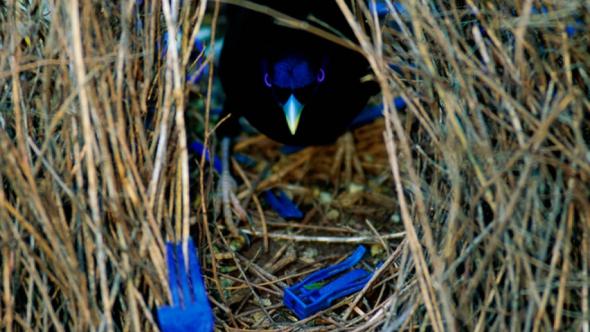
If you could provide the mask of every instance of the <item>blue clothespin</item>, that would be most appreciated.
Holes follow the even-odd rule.
[[[303,216],[303,214],[298,208],[287,196],[283,191],[280,191],[278,197],[270,190],[265,191],[265,200],[271,207],[274,210],[284,219],[301,219]]]
[[[212,332],[214,327],[213,316],[207,297],[195,248],[193,242],[189,238],[188,245],[189,268],[188,275],[185,266],[185,256],[182,251],[182,243],[176,244],[169,242],[166,245],[166,250],[169,286],[172,297],[172,304],[169,306],[160,306],[157,310],[160,328],[164,332]]]
[[[303,319],[312,315],[331,306],[333,301],[337,299],[354,293],[362,289],[370,279],[373,273],[360,268],[349,270],[362,259],[366,251],[365,247],[361,245],[356,249],[354,253],[342,262],[324,269],[314,272],[302,281],[284,290],[284,305],[295,313],[299,319]]]

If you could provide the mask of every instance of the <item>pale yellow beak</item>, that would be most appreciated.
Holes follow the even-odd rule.
[[[292,94],[284,105],[283,104],[283,109],[288,126],[291,133],[293,136],[296,133],[304,105],[299,102],[293,94]]]

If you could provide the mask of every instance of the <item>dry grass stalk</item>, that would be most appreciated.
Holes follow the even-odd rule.
[[[566,34],[565,26],[590,21],[588,4],[582,1],[466,1],[404,2],[408,13],[393,12],[380,19],[359,2],[354,9],[337,0],[354,29],[357,41],[347,41],[316,26],[310,31],[357,50],[367,56],[382,91],[386,119],[359,129],[333,146],[306,149],[291,155],[280,154],[277,145],[264,138],[243,136],[236,144],[237,152],[250,156],[254,165],[233,165],[243,184],[236,190],[251,219],[237,226],[252,236],[250,246],[241,248],[214,209],[216,178],[205,161],[188,155],[186,141],[198,136],[208,146],[216,147],[211,111],[218,103],[213,68],[201,85],[188,88],[183,73],[193,64],[191,41],[208,25],[213,25],[210,49],[215,47],[216,26],[224,26],[220,2],[162,1],[92,2],[87,0],[10,0],[0,5],[0,294],[0,330],[153,330],[157,326],[151,309],[168,301],[163,242],[195,236],[219,328],[230,330],[416,330],[590,330],[590,98],[590,33],[581,23],[573,37]],[[357,242],[375,243],[370,264],[388,259],[368,289],[298,323],[281,305],[280,289],[316,269],[339,260]],[[264,189],[279,187],[290,193],[307,212],[301,222],[284,222],[258,199]],[[260,6],[250,6],[278,17],[280,23],[303,29],[311,28]],[[168,51],[162,51],[163,33],[181,31],[182,39],[170,38]],[[408,103],[407,111],[396,110],[390,101],[402,95]],[[543,16],[530,11],[543,5],[551,9]],[[199,58],[211,62],[214,57],[204,52]],[[358,24],[358,16],[365,16],[367,25]]]

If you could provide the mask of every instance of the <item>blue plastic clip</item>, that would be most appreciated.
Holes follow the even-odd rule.
[[[295,313],[299,319],[303,319],[312,315],[331,306],[333,301],[337,299],[354,293],[362,289],[370,279],[373,273],[362,269],[357,269],[351,270],[340,276],[338,275],[348,270],[358,263],[363,257],[366,251],[365,247],[361,245],[356,249],[354,253],[342,262],[327,268],[314,272],[302,281],[284,290],[284,305]]]
[[[298,208],[287,196],[283,191],[280,191],[278,197],[270,190],[265,191],[265,200],[271,207],[274,210],[284,219],[301,219],[303,216],[303,214]]]
[[[182,243],[176,244],[169,242],[166,245],[166,250],[168,273],[168,280],[172,297],[172,305],[158,307],[157,312],[160,328],[164,332],[208,332],[213,331],[214,325],[212,312],[207,297],[195,248],[192,240],[189,240],[188,245],[189,268],[188,275],[185,266],[185,256],[182,250]]]

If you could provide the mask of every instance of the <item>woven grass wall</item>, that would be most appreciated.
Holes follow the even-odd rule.
[[[236,150],[253,156],[258,166],[239,174],[240,164],[233,165],[242,182],[236,190],[250,222],[236,221],[249,243],[236,239],[217,213],[217,176],[205,161],[188,153],[187,142],[196,137],[217,151],[212,110],[219,106],[213,52],[202,52],[196,65],[192,40],[207,26],[212,35],[206,49],[213,50],[225,23],[221,2],[181,1],[8,0],[0,5],[0,330],[111,331],[144,331],[157,329],[154,307],[169,303],[164,242],[195,238],[218,329],[231,331],[256,330],[499,330],[590,330],[590,62],[589,3],[585,1],[402,1],[406,9],[378,17],[361,4],[352,8],[337,0],[356,32],[355,48],[367,57],[382,92],[375,100],[384,104],[384,119],[340,140],[336,145],[282,157],[272,142],[246,132],[236,144]],[[304,273],[333,262],[354,248],[346,244],[371,243],[373,261],[383,262],[370,286],[359,295],[346,298],[333,308],[299,322],[281,305],[281,287],[299,280]],[[259,192],[268,187],[287,187],[310,216],[302,223],[282,220],[258,201]],[[187,67],[203,72],[206,63],[210,68],[197,86],[185,83]],[[161,50],[164,31],[174,36],[181,29],[183,38],[170,39],[168,52]],[[391,101],[401,95],[408,107],[397,111]],[[258,178],[264,166],[275,174],[266,180]],[[320,248],[321,253],[306,261],[306,254]],[[283,24],[302,26],[283,17]],[[353,181],[367,192],[354,191]]]

